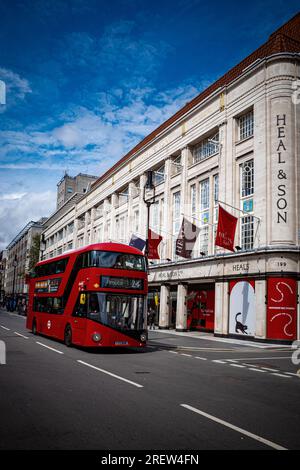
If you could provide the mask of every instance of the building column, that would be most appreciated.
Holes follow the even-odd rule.
[[[146,233],[147,231],[147,208],[145,203],[143,199],[144,187],[146,183],[147,178],[145,174],[140,175],[139,190],[139,235],[144,238],[147,239],[148,234]]]
[[[187,284],[180,283],[178,284],[177,293],[177,300],[176,321],[176,331],[187,331],[187,302],[186,302],[188,286]]]
[[[74,219],[73,237],[73,248],[77,248],[78,246],[78,241],[77,237],[78,231],[78,219],[76,213]]]
[[[256,313],[255,338],[259,338],[264,339],[266,338],[267,312],[266,299],[266,286],[267,280],[256,280],[255,283],[255,311]]]
[[[228,282],[221,282],[215,284],[215,322],[214,333],[218,335],[228,335],[229,313],[229,305],[228,286]]]
[[[166,244],[165,245],[164,250],[164,257],[171,259],[172,257],[172,246],[173,242],[172,233],[172,218],[168,215],[172,213],[172,203],[170,186],[171,170],[171,160],[170,158],[165,161],[165,170],[164,193],[164,207],[162,225],[162,233],[163,239],[162,243]]]
[[[169,329],[170,323],[170,286],[167,284],[162,284],[160,290],[160,299],[159,320],[159,329]]]
[[[108,214],[110,211],[110,205],[109,200],[107,197],[104,201],[103,206],[103,241],[106,242],[109,240],[110,233],[109,235],[108,230],[108,223],[107,225],[108,219],[109,219]]]
[[[133,227],[133,200],[136,193],[136,188],[134,182],[130,182],[128,188],[127,210],[127,218],[125,222],[125,239],[127,236],[127,243],[129,243],[131,239],[131,237],[133,233],[132,229]]]

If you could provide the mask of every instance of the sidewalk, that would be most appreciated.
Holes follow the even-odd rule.
[[[248,346],[256,348],[266,349],[271,348],[269,349],[276,348],[291,348],[291,345],[273,344],[266,342],[257,341],[253,340],[254,341],[241,340],[234,338],[227,338],[215,337],[213,333],[211,333],[196,331],[178,332],[174,329],[166,330],[154,329],[148,329],[148,332],[153,332],[173,335],[180,336],[209,341],[213,341],[231,344],[235,344],[244,346]]]

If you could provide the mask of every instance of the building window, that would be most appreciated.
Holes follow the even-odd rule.
[[[252,249],[254,242],[254,219],[253,215],[254,207],[253,199],[254,189],[254,163],[253,159],[240,165],[240,207],[243,212],[248,214],[242,216],[240,220],[241,230],[241,247],[244,249]]]
[[[219,132],[216,132],[207,138],[203,140],[193,148],[192,155],[193,153],[193,163],[197,163],[219,152]]]
[[[102,202],[101,204],[95,207],[94,217],[95,219],[96,220],[101,217],[103,216],[104,205]]]
[[[239,134],[239,140],[243,140],[249,137],[253,136],[254,126],[254,117],[252,109],[251,111],[244,114],[238,118]]]
[[[73,189],[70,187],[67,188],[67,193],[69,193],[69,194],[73,192]]]
[[[208,178],[200,182],[200,252],[207,254],[208,252],[208,237],[209,215],[209,180]]]
[[[127,230],[126,232],[127,222],[127,217],[126,215],[122,215],[119,219],[119,235],[117,231],[117,234],[119,239],[122,243],[126,243],[127,241],[126,236]]]
[[[197,225],[198,225],[197,218],[197,203],[196,184],[193,184],[190,188],[190,211],[191,222],[196,224]],[[197,244],[198,240],[196,240],[194,247],[191,253],[192,258],[196,256],[196,252],[198,243]]]
[[[165,176],[165,166],[163,165],[157,169],[153,171],[153,184],[156,186],[164,182]]]
[[[67,233],[69,234],[73,233],[74,229],[74,222],[71,222],[67,227]]]
[[[137,234],[139,233],[139,210],[137,209],[138,210],[134,210],[133,217],[133,232]]]
[[[253,195],[254,189],[254,164],[253,160],[248,160],[250,161],[244,162],[241,166],[241,197],[249,197],[247,196]]]
[[[171,160],[171,175],[173,176],[181,173],[182,172],[181,155],[179,155]]]
[[[242,247],[244,250],[248,250],[253,248],[254,240],[254,220],[253,216],[249,215],[250,216],[245,216],[241,217],[241,243]]]
[[[129,194],[129,188],[128,186],[118,193],[118,198],[119,206],[128,202]]]

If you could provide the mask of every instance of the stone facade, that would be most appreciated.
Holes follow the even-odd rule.
[[[287,40],[279,51],[264,46],[249,57],[259,57],[243,68],[240,64],[222,78],[230,76],[222,87],[210,86],[210,92],[204,92],[148,137],[93,184],[89,192],[46,228],[44,234],[47,244],[44,257],[56,256],[68,249],[108,240],[128,243],[133,233],[146,237],[146,208],[143,197],[147,169],[155,170],[156,198],[157,203],[151,206],[150,227],[164,237],[160,245],[160,260],[149,266],[150,299],[157,311],[157,321],[161,328],[175,327],[179,330],[194,328],[211,331],[218,335],[236,335],[242,337],[280,341],[292,341],[300,337],[300,326],[298,297],[299,287],[299,228],[300,206],[299,176],[300,108],[295,92],[300,75],[300,38],[291,40],[294,49],[286,50]],[[235,242],[239,250],[233,253],[214,246],[219,204],[238,218]],[[198,224],[200,232],[190,260],[179,258],[175,253],[175,243],[183,215]],[[277,45],[282,32],[271,35],[269,42]],[[299,15],[292,20],[299,24]]]

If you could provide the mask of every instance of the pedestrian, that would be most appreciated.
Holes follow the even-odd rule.
[[[154,329],[155,331],[155,310],[151,307],[150,306],[148,313],[148,321],[149,329]]]

